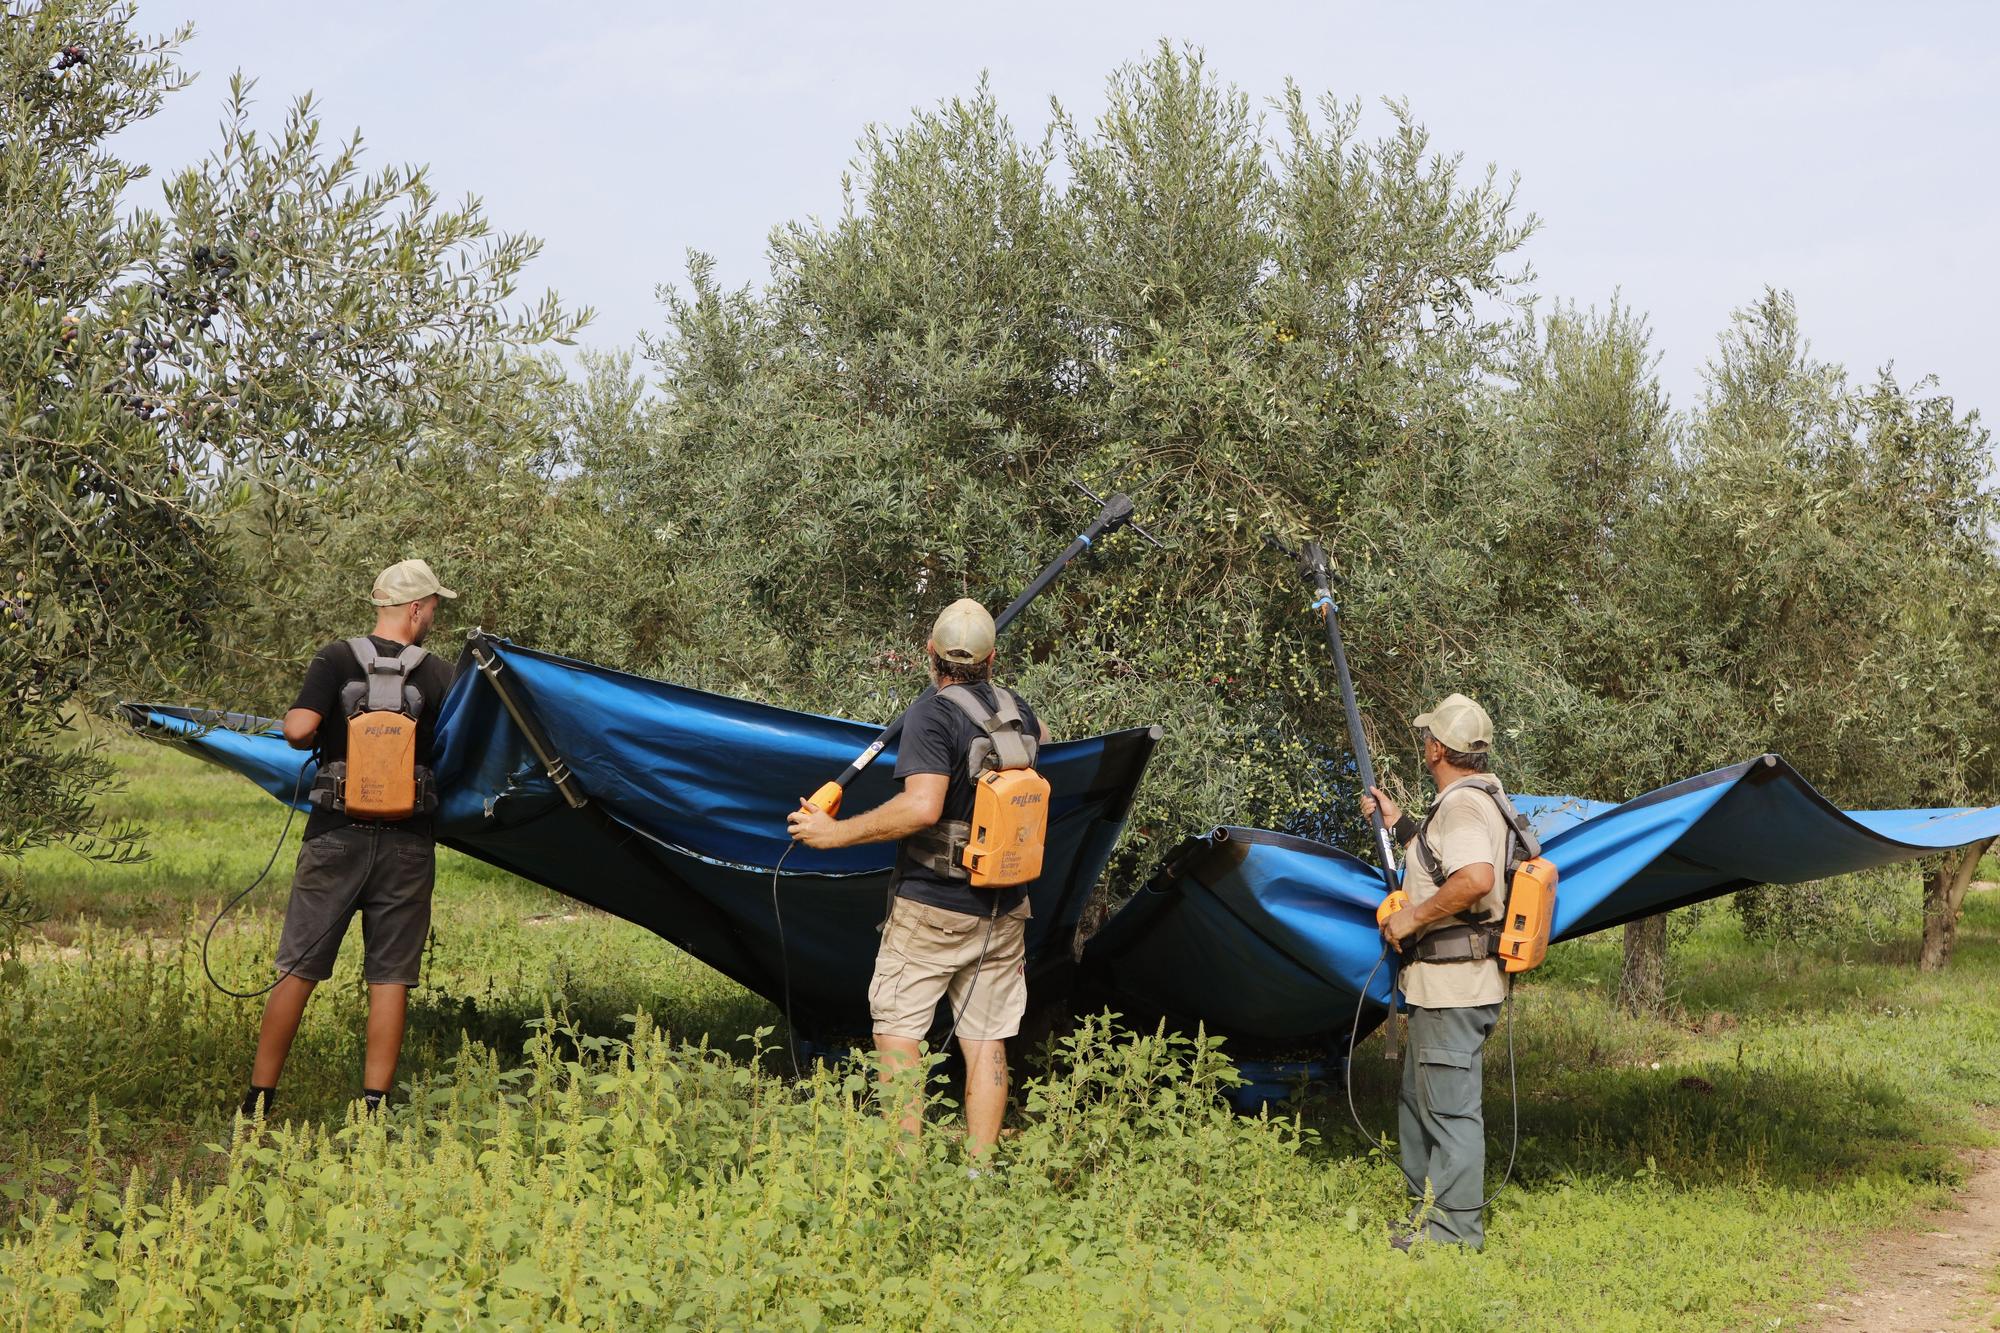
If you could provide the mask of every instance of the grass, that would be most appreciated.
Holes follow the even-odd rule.
[[[204,979],[199,944],[216,910],[264,867],[284,820],[283,809],[241,778],[158,745],[122,737],[111,744],[128,781],[112,810],[151,829],[149,860],[133,865],[96,865],[63,850],[38,850],[24,863],[24,885],[49,915],[0,993],[0,1187],[26,1144],[77,1133],[94,1097],[122,1157],[170,1176],[209,1167],[199,1143],[228,1134],[229,1112],[246,1081],[261,1005],[222,996]],[[425,985],[414,992],[399,1078],[423,1078],[454,1057],[465,1035],[517,1058],[531,1023],[559,1003],[579,1031],[629,1031],[629,1015],[644,1010],[671,1032],[726,1041],[774,1021],[774,1008],[651,934],[442,847]],[[286,1070],[284,1113],[335,1122],[359,1091],[364,995],[358,929],[351,933],[332,979],[317,990]],[[267,879],[217,931],[210,960],[218,979],[235,990],[266,985],[303,820],[299,820]]]
[[[1795,1327],[1849,1278],[1872,1233],[1950,1198],[2000,1087],[2000,894],[1973,894],[1951,972],[1923,977],[1909,967],[1910,932],[1771,947],[1746,938],[1726,911],[1710,911],[1677,946],[1675,1016],[1639,1021],[1615,1010],[1616,936],[1560,946],[1515,1001],[1522,1124],[1516,1183],[1493,1204],[1486,1254],[1391,1255],[1381,1238],[1400,1201],[1395,1168],[1364,1150],[1337,1095],[1308,1099],[1296,1120],[1235,1117],[1215,1097],[1232,1075],[1213,1043],[1119,1034],[1106,1020],[1085,1022],[1023,1092],[1001,1177],[970,1180],[949,1132],[899,1152],[855,1068],[788,1082],[738,1038],[776,1023],[771,1007],[644,932],[450,853],[441,853],[435,935],[402,1069],[408,1102],[383,1123],[354,1120],[363,998],[351,953],[308,1011],[274,1127],[233,1124],[259,1011],[208,988],[196,952],[209,914],[264,863],[282,815],[242,780],[158,747],[120,740],[114,749],[131,782],[115,808],[155,830],[151,861],[119,868],[38,852],[24,878],[50,916],[0,978],[0,1326],[562,1327],[1653,1328]],[[236,986],[266,977],[290,851],[217,940],[216,970]],[[1393,1126],[1393,1070],[1369,1041],[1357,1060],[1356,1098],[1370,1124]],[[1508,1116],[1503,1045],[1488,1046],[1488,1134],[1504,1153]]]

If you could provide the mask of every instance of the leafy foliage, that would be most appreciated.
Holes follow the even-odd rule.
[[[650,383],[623,358],[587,358],[575,377],[513,353],[575,327],[551,300],[518,315],[503,307],[533,243],[490,235],[476,205],[441,210],[419,170],[361,171],[357,143],[324,147],[309,103],[264,135],[236,85],[217,154],[169,182],[166,216],[117,221],[133,169],[101,151],[101,136],[178,86],[172,48],[132,37],[125,10],[65,0],[8,25],[17,72],[89,35],[99,58],[36,74],[10,102],[8,215],[42,219],[32,285],[17,277],[6,358],[17,383],[1,504],[28,541],[6,594],[8,845],[91,837],[89,756],[51,778],[48,742],[61,709],[144,686],[274,709],[306,650],[354,627],[352,593],[375,567],[422,552],[467,594],[458,615],[548,647],[796,707],[886,719],[913,694],[925,623],[957,594],[1003,601],[1075,533],[1091,508],[1069,485],[1130,489],[1171,556],[1116,537],[1011,630],[1003,670],[1067,734],[1162,722],[1169,731],[1110,884],[1127,892],[1180,836],[1223,819],[1346,839],[1354,816],[1347,744],[1305,595],[1263,538],[1320,535],[1334,552],[1355,675],[1388,781],[1417,796],[1404,719],[1453,688],[1482,697],[1502,724],[1500,770],[1513,785],[1612,799],[1765,749],[1781,749],[1846,803],[1950,802],[1994,795],[1992,553],[1986,431],[1923,380],[1908,390],[1887,370],[1864,388],[1809,355],[1788,297],[1768,292],[1724,333],[1703,401],[1677,414],[1660,390],[1645,320],[1627,308],[1537,310],[1520,249],[1536,227],[1502,177],[1438,152],[1407,106],[1390,104],[1386,134],[1364,134],[1362,107],[1292,88],[1262,113],[1192,53],[1167,46],[1111,75],[1104,114],[1085,123],[1059,106],[1040,140],[1019,137],[987,87],[863,136],[838,217],[777,228],[762,288],[725,292],[698,254],[645,349]]]
[[[99,762],[59,750],[56,735],[71,707],[97,705],[120,692],[175,688],[216,665],[231,607],[290,595],[311,577],[310,563],[273,561],[272,553],[341,512],[344,486],[444,425],[476,425],[509,348],[566,335],[579,322],[549,299],[520,316],[502,308],[536,243],[492,234],[476,203],[440,209],[420,171],[360,172],[357,141],[327,153],[310,101],[296,103],[271,139],[253,128],[245,82],[235,83],[219,151],[166,181],[166,215],[127,209],[143,168],[113,156],[105,142],[188,82],[177,61],[185,30],[158,41],[138,35],[130,7],[105,0],[49,0],[0,10],[0,370],[10,391],[0,403],[0,609],[0,856],[53,839],[92,854],[131,855],[131,839],[96,822],[89,798],[107,774]]]
[[[1390,105],[1386,135],[1366,136],[1361,106],[1290,89],[1262,116],[1192,53],[1166,47],[1111,76],[1104,115],[1086,124],[1059,108],[1040,141],[1020,138],[987,88],[863,135],[839,216],[776,229],[763,287],[723,291],[699,254],[644,349],[657,378],[647,396],[620,360],[592,362],[576,381],[487,397],[514,427],[457,444],[433,439],[321,548],[357,572],[395,545],[441,553],[468,594],[465,617],[562,651],[802,708],[886,719],[915,692],[923,630],[938,604],[963,593],[1003,601],[1076,532],[1091,508],[1068,484],[1130,489],[1170,556],[1117,537],[1010,630],[1002,668],[1066,734],[1163,721],[1169,730],[1109,885],[1125,893],[1180,836],[1224,819],[1351,840],[1350,761],[1322,645],[1289,565],[1263,549],[1265,534],[1328,538],[1367,724],[1390,783],[1421,799],[1403,720],[1454,688],[1484,699],[1501,723],[1500,770],[1513,787],[1615,799],[1768,749],[1782,750],[1846,804],[1954,802],[1993,796],[1991,513],[1983,429],[1925,381],[1907,390],[1887,371],[1863,388],[1807,354],[1788,296],[1768,292],[1725,331],[1703,400],[1676,413],[1659,386],[1650,330],[1628,307],[1537,309],[1519,249],[1535,228],[1500,177],[1439,154],[1406,106]],[[247,635],[305,650],[347,621],[324,588],[282,605],[290,623]]]
[[[1163,559],[1121,537],[1009,630],[1005,670],[1065,733],[1165,722],[1172,738],[1136,814],[1135,866],[1194,827],[1221,819],[1320,828],[1334,815],[1343,744],[1320,724],[1329,703],[1317,641],[1288,566],[1263,550],[1268,532],[1331,531],[1347,550],[1374,546],[1379,531],[1349,516],[1349,492],[1388,456],[1445,444],[1465,420],[1465,389],[1505,334],[1482,303],[1506,296],[1518,278],[1499,269],[1531,224],[1512,220],[1510,192],[1431,155],[1424,133],[1403,113],[1389,139],[1363,140],[1357,108],[1290,97],[1275,144],[1242,95],[1220,85],[1197,55],[1166,49],[1112,77],[1108,111],[1089,126],[1061,111],[1041,144],[1021,142],[986,89],[864,138],[844,213],[830,225],[793,224],[774,233],[772,279],[760,293],[720,291],[697,259],[688,292],[669,297],[669,329],[648,344],[666,402],[635,452],[613,461],[623,503],[670,519],[689,583],[715,619],[661,664],[675,674],[805,707],[886,717],[921,683],[911,668],[935,606],[965,592],[1000,603],[1070,539],[1090,510],[1069,483],[1134,490],[1143,522],[1174,545]]]

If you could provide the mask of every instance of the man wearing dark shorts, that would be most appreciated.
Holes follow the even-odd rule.
[[[415,986],[429,929],[435,856],[433,818],[425,810],[399,821],[357,820],[316,801],[305,830],[275,963],[282,976],[267,1000],[244,1115],[267,1112],[310,994],[330,974],[349,921],[358,912],[362,918],[365,954],[363,974],[370,990],[362,1093],[369,1111],[379,1108],[392,1083],[404,1032],[409,987]],[[298,697],[283,720],[283,735],[295,749],[313,749],[322,771],[346,756],[347,722],[342,689],[367,677],[352,645],[344,640],[324,646],[311,661]],[[385,570],[376,579],[370,598],[377,611],[371,646],[383,661],[392,661],[428,636],[441,598],[454,598],[423,560],[406,560]],[[455,674],[450,663],[425,653],[404,677],[417,705],[416,764],[427,770],[433,762],[436,717]]]
[[[788,817],[792,837],[818,849],[894,840],[901,842],[893,882],[894,902],[885,924],[869,994],[876,1045],[885,1081],[918,1062],[940,1000],[948,998],[967,1067],[965,1105],[969,1148],[978,1158],[997,1141],[1009,1089],[1005,1041],[1017,1034],[1026,1008],[1025,929],[1029,914],[1028,885],[974,889],[954,857],[934,854],[937,831],[973,815],[976,785],[968,763],[982,727],[946,697],[931,692],[908,709],[894,773],[904,790],[883,805],[841,821],[805,803]],[[969,688],[988,711],[1000,708],[1003,694],[990,680],[996,657],[994,621],[978,602],[961,598],[938,615],[928,646],[932,685],[939,691],[958,684]],[[1023,734],[1046,744],[1049,732],[1025,702],[1016,699]],[[905,1132],[916,1133],[922,1120],[913,1106],[899,1112]]]

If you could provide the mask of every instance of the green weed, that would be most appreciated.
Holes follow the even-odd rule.
[[[260,866],[282,815],[254,790],[167,752],[122,744],[113,753],[145,771],[154,813],[181,811],[147,865],[80,868],[51,853],[29,860],[24,888],[49,907],[0,982],[0,1326],[615,1327],[1424,1328],[1719,1328],[1779,1320],[1842,1283],[1865,1236],[1949,1195],[2000,1091],[2000,897],[1973,895],[1951,972],[1925,977],[1865,935],[1780,944],[1748,940],[1729,913],[1707,913],[1677,942],[1674,1020],[1634,1020],[1615,1009],[1616,937],[1560,945],[1515,999],[1522,1141],[1513,1185],[1493,1204],[1486,1254],[1392,1255],[1382,1241],[1404,1206],[1398,1172],[1360,1142],[1338,1094],[1306,1102],[1293,1119],[1237,1117],[1218,1098],[1235,1076],[1219,1042],[1122,1031],[1099,1015],[1048,1050],[1019,1091],[998,1174],[970,1178],[942,1083],[930,1087],[934,1126],[914,1148],[898,1148],[861,1063],[780,1079],[769,1006],[645,933],[459,857],[444,855],[427,985],[415,994],[401,1106],[378,1122],[355,1118],[364,995],[351,956],[313,1000],[271,1125],[234,1121],[259,1011],[208,988],[195,950],[214,904]],[[215,969],[236,985],[266,977],[283,883],[217,936]],[[1357,1058],[1356,1096],[1367,1123],[1393,1128],[1395,1071],[1370,1040]],[[1509,1134],[1505,1041],[1488,1045],[1489,1181],[1498,1181]]]

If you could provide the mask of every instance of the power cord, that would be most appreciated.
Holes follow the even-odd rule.
[[[213,936],[222,922],[269,874],[284,846],[295,817],[306,771],[314,759],[309,755],[301,764],[283,828],[266,864],[256,877],[219,910],[204,935],[201,954],[202,966],[208,981],[220,992],[233,998],[252,999],[266,995],[294,973],[292,969],[285,970],[267,986],[253,991],[234,990],[220,982],[215,975],[210,964],[210,949]],[[344,910],[330,920],[317,937],[301,952],[309,956],[337,927],[344,930],[369,876],[364,875],[361,884]]]
[[[780,956],[782,1011],[785,1023],[787,1053],[795,1080],[803,1077],[798,1057],[792,1002],[788,947],[783,922],[779,891],[783,866],[798,844],[793,841],[785,847],[773,869],[771,885],[771,897]],[[940,1049],[948,1052],[966,1008],[969,1008],[986,961],[997,922],[998,902],[996,898],[982,944],[980,956],[963,1006],[954,1005],[954,1018]]]
[[[224,994],[239,999],[259,998],[280,984],[289,973],[282,974],[268,986],[255,991],[236,991],[222,984],[215,975],[210,964],[210,948],[213,936],[224,918],[264,881],[274,865],[284,846],[297,813],[297,806],[307,769],[313,761],[309,754],[300,765],[286,819],[278,839],[263,869],[216,914],[204,936],[201,955],[204,972],[211,985]]]
[[[779,887],[782,868],[792,852],[799,844],[794,841],[788,843],[778,859],[772,875],[771,896],[779,948],[782,988],[782,1011],[785,1023],[786,1048],[795,1080],[802,1078],[798,1056],[792,1005],[789,959],[780,903]]]
[[[1509,1158],[1501,1183],[1474,1208],[1466,1211],[1481,1211],[1493,1202],[1508,1186],[1515,1166],[1519,1139],[1519,1115],[1517,1074],[1512,1007],[1514,981],[1511,973],[1507,979],[1507,992],[1503,1002],[1505,1010],[1512,1128]],[[1389,947],[1385,944],[1361,989],[1350,1034],[1347,1062],[1343,1072],[1348,1107],[1352,1121],[1362,1138],[1374,1148],[1380,1149],[1380,1141],[1363,1126],[1355,1105],[1353,1087],[1353,1061],[1360,1022],[1373,981],[1388,957]],[[1395,1163],[1412,1194],[1422,1198],[1424,1186],[1410,1177],[1398,1157]],[[1393,1023],[1396,1017],[1393,998],[1387,1021]],[[1417,1058],[1412,1050],[1404,1058]]]

